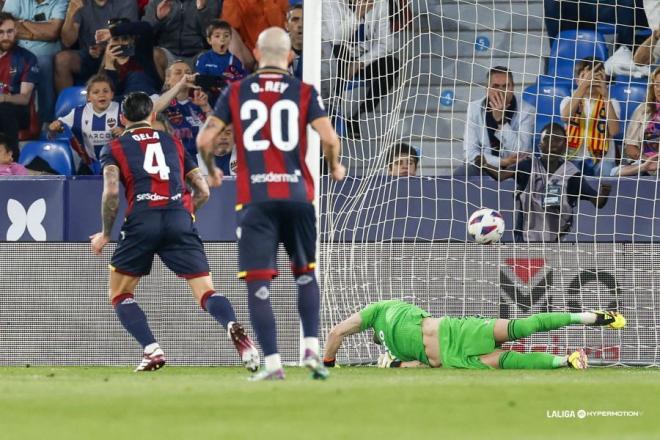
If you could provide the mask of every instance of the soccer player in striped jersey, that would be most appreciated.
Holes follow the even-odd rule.
[[[49,125],[49,131],[54,132],[62,131],[65,125],[70,129],[74,137],[73,141],[79,143],[73,147],[78,154],[77,166],[79,170],[83,164],[89,166],[91,162],[99,160],[101,148],[124,131],[119,122],[120,104],[113,101],[114,92],[111,80],[105,74],[97,74],[89,79],[86,86],[88,103],[74,108],[68,114],[57,119]]]
[[[237,156],[237,192],[239,267],[239,276],[247,281],[248,301],[252,325],[265,355],[265,371],[253,376],[253,380],[283,379],[284,375],[276,341],[276,325],[270,301],[270,282],[278,273],[275,259],[279,243],[283,243],[291,261],[291,266],[298,289],[298,309],[302,323],[305,350],[303,362],[312,372],[315,379],[329,376],[319,357],[318,331],[320,302],[318,284],[315,276],[316,228],[313,181],[305,161],[307,150],[306,128],[308,123],[319,133],[331,178],[342,180],[346,171],[339,161],[339,141],[314,87],[288,75],[287,68],[293,56],[289,36],[281,28],[268,28],[260,34],[254,53],[260,68],[252,75],[227,87],[216,103],[214,115],[209,117],[197,138],[198,146],[209,171],[209,182],[213,187],[221,184],[222,174],[215,164],[213,153],[217,137],[228,124],[233,124]]]
[[[255,372],[259,364],[258,351],[241,325],[237,323],[233,308],[228,299],[214,290],[206,254],[194,223],[193,213],[208,200],[209,192],[206,182],[180,141],[164,132],[153,130],[151,124],[155,117],[151,99],[145,93],[137,92],[128,95],[123,102],[122,123],[127,127],[124,134],[104,147],[101,156],[104,179],[102,206],[103,231],[90,237],[92,250],[98,256],[110,239],[110,232],[118,213],[119,203],[119,180],[124,184],[128,206],[118,245],[111,259],[110,272],[110,300],[122,325],[144,347],[143,359],[135,371],[155,371],[165,364],[164,353],[151,332],[145,315],[135,300],[133,293],[141,277],[149,274],[156,253],[168,268],[187,281],[192,293],[202,307],[227,330],[246,368]],[[186,189],[186,182],[193,188],[192,196]]]
[[[324,365],[330,367],[335,366],[335,358],[343,340],[347,336],[370,329],[374,330],[374,342],[386,348],[386,353],[379,358],[379,367],[417,367],[421,366],[472,369],[551,369],[564,367],[583,369],[588,368],[588,359],[583,349],[577,350],[566,356],[559,356],[547,353],[523,353],[501,350],[500,346],[504,343],[526,337],[538,332],[544,332],[572,325],[607,326],[614,329],[622,329],[626,323],[624,316],[615,311],[604,311],[573,313],[538,313],[522,319],[504,319],[473,317],[456,318],[447,316],[436,318],[417,306],[398,300],[386,300],[371,304],[333,327],[328,335],[325,348]]]

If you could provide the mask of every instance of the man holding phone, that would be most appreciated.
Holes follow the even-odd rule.
[[[162,85],[159,79],[153,59],[154,40],[151,25],[143,21],[132,22],[123,18],[110,19],[107,28],[96,31],[96,44],[107,44],[104,56],[103,67],[105,73],[113,80],[115,87],[115,95],[117,99],[132,92],[143,92],[149,95],[157,94]]]
[[[68,0],[44,0],[40,1],[26,0],[6,0],[2,11],[10,13],[17,19],[16,26],[16,36],[19,46],[30,51],[37,57],[39,68],[39,76],[37,86],[37,94],[39,102],[39,116],[42,123],[49,122],[53,119],[53,112],[55,100],[55,94],[53,84],[53,60],[56,53],[61,50],[59,36],[66,13]]]
[[[490,69],[487,79],[488,85],[487,96],[470,103],[468,107],[463,146],[466,158],[466,164],[458,168],[453,174],[458,177],[467,177],[481,175],[483,171],[489,171],[509,168],[528,156],[532,152],[534,132],[534,108],[515,95],[514,90],[515,86],[512,72],[503,66],[497,66]]]
[[[104,59],[103,54],[105,48],[104,44],[96,44],[95,35],[96,30],[106,28],[109,20],[118,17],[123,17],[133,21],[138,21],[138,8],[135,0],[70,0],[65,20],[61,32],[61,41],[63,46],[70,50],[63,50],[55,55],[55,88],[57,93],[74,84],[74,76],[77,83],[85,83],[89,78],[98,73]],[[71,49],[77,41],[79,49]]]

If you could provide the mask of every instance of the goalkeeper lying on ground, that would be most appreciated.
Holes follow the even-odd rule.
[[[475,317],[454,318],[450,317],[432,318],[429,313],[411,304],[397,300],[375,302],[333,327],[327,338],[324,360],[325,366],[334,366],[336,354],[344,337],[373,327],[375,342],[384,346],[389,354],[379,359],[379,367],[417,367],[421,366],[478,369],[502,368],[507,369],[550,369],[564,367],[579,369],[587,368],[588,362],[585,352],[581,349],[566,356],[558,356],[546,353],[521,353],[499,349],[502,343],[530,336],[534,333],[557,329],[574,324],[597,326],[608,326],[615,329],[624,328],[626,319],[618,312],[604,311],[573,313],[539,313],[523,319],[499,319]]]

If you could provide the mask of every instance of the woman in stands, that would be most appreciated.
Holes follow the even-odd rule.
[[[623,153],[624,158],[622,165],[612,170],[612,175],[617,176],[648,175],[657,175],[657,170],[660,139],[660,66],[653,73],[649,80],[647,95],[645,104],[639,105],[633,114],[626,130]]]
[[[100,167],[94,165],[98,160],[98,155],[103,146],[122,133],[124,128],[120,127],[119,117],[120,107],[119,103],[113,101],[114,93],[112,81],[105,74],[96,74],[87,81],[87,104],[73,109],[66,115],[52,122],[49,126],[49,132],[62,132],[65,126],[69,128],[73,135],[71,141],[73,150],[77,152],[76,163],[77,174],[98,174]]]

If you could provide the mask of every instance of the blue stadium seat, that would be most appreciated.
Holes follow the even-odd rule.
[[[86,104],[87,100],[86,91],[85,87],[76,86],[72,87],[65,88],[59,95],[55,107],[55,117],[57,118],[65,116],[67,114],[75,107]]]
[[[20,152],[19,163],[27,166],[34,161],[39,159],[44,162],[54,171],[60,175],[70,176],[74,174],[73,160],[73,156],[68,142],[56,141],[57,142],[39,140],[27,142],[22,148]]]
[[[621,113],[619,116],[621,123],[621,129],[617,137],[622,138],[625,131],[625,127],[630,120],[635,109],[642,103],[646,102],[647,84],[632,78],[617,76],[615,81],[611,83],[610,90],[610,97],[619,101],[621,108]]]
[[[537,144],[538,142],[538,136],[544,126],[551,122],[562,123],[560,111],[560,105],[563,98],[570,95],[571,90],[569,84],[561,84],[543,83],[540,78],[537,84],[527,87],[523,92],[522,96],[524,101],[534,106],[536,110],[535,133],[537,133]]]
[[[608,49],[604,39],[599,33],[591,30],[571,30],[561,32],[558,37],[553,43],[550,54],[548,66],[548,75],[566,79],[573,79],[574,75],[574,65],[576,60],[592,57],[601,60],[606,60],[608,57]]]

